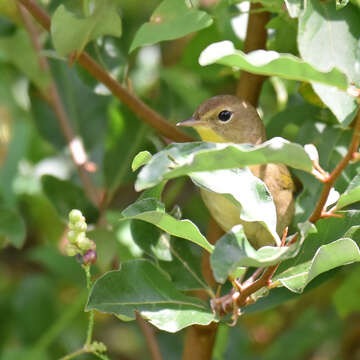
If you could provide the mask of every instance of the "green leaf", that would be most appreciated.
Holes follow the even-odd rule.
[[[360,223],[360,211],[354,210],[342,212],[343,217],[339,218],[334,218],[322,219],[316,222],[316,229],[307,222],[301,225],[301,236],[305,238],[301,251],[296,258],[287,260],[280,264],[277,274],[274,279],[284,279],[284,283],[289,284],[288,288],[297,292],[302,292],[307,283],[315,276],[334,267],[343,265],[352,261],[351,255],[356,259],[359,251],[355,242],[360,245],[360,228],[358,224]],[[314,269],[310,278],[310,271],[315,258],[320,261]],[[318,258],[319,251],[321,256]],[[323,257],[324,254],[329,257]]]
[[[96,264],[100,269],[102,273],[111,269],[114,260],[119,252],[119,244],[115,232],[104,228],[97,227],[97,228],[87,232],[86,235],[91,240],[95,241],[96,245],[97,255],[97,259]]]
[[[201,267],[203,253],[200,248],[196,247],[190,242],[181,241],[180,239],[171,237],[168,246],[172,256],[172,261],[159,261],[159,266],[168,273],[172,281],[177,288],[183,291],[202,290],[211,293],[211,290],[203,278]]]
[[[130,225],[131,234],[136,244],[148,255],[154,257],[159,260],[170,261],[172,260],[172,256],[168,246],[169,240],[169,235],[164,233],[158,228],[154,225],[150,223],[139,220],[132,219]]]
[[[18,115],[11,128],[12,135],[10,139],[10,143],[8,147],[5,159],[0,168],[0,191],[6,203],[11,204],[15,204],[16,200],[13,185],[18,173],[19,163],[25,156],[28,149],[31,128],[27,119],[23,119]]]
[[[145,260],[136,260],[123,263],[120,270],[108,272],[96,281],[91,290],[86,310],[88,311],[94,309],[107,313],[113,313],[123,320],[135,320],[135,311],[155,326],[162,330],[170,332],[175,332],[180,330],[185,327],[195,324],[206,325],[216,320],[212,311],[203,304],[200,300],[185,295],[175,288],[169,277],[152,263]]]
[[[285,12],[281,11],[276,17],[274,17],[267,23],[266,28],[275,30],[275,34],[273,38],[269,42],[267,46],[267,50],[273,50],[282,53],[297,53],[297,21],[289,17]]]
[[[56,284],[51,277],[44,273],[30,273],[27,276],[22,278],[17,287],[12,300],[14,315],[13,323],[17,325],[17,332],[19,337],[26,344],[32,344],[41,337],[43,333],[55,323],[58,315],[55,304],[56,294]]]
[[[188,34],[205,28],[211,25],[213,21],[211,17],[206,12],[198,10],[190,6],[188,6],[184,0],[164,0],[155,10],[152,15],[149,22],[143,24],[137,32],[130,48],[130,52],[139,47],[154,44],[163,41],[176,39],[184,36]]]
[[[265,267],[276,264],[284,260],[296,256],[300,248],[301,244],[300,240],[289,246],[279,247],[266,246],[256,250],[253,248],[247,239],[241,225],[237,225],[233,229],[218,240],[210,259],[213,272],[217,282],[224,283],[231,274],[239,267],[245,266],[258,267]]]
[[[41,90],[45,91],[49,83],[50,79],[49,74],[41,69],[39,59],[31,44],[31,41],[25,29],[18,29],[14,35],[7,37],[0,37],[0,57],[5,57],[5,59],[17,67],[22,72]]]
[[[189,220],[179,220],[166,213],[163,204],[155,199],[151,198],[139,200],[125,209],[122,213],[123,219],[139,219],[153,224],[162,230],[172,235],[192,241],[211,253],[213,249],[213,247],[200,232],[196,225]]]
[[[85,216],[88,223],[92,223],[95,222],[98,215],[98,211],[88,199],[85,194],[82,188],[70,182],[71,181],[62,180],[50,175],[46,175],[41,178],[41,180],[44,192],[62,218],[67,220],[69,212],[73,209],[80,209]]]
[[[134,157],[138,153],[142,150],[150,148],[153,152],[151,145],[146,139],[149,130],[147,126],[136,117],[130,110],[123,106],[119,107],[117,103],[113,103],[109,109],[109,117],[105,140],[106,146],[104,161],[104,172],[106,184],[109,187],[110,197],[120,186],[134,181],[135,175],[130,171]]]
[[[177,288],[183,290],[194,290],[207,289],[208,287],[202,277],[200,268],[202,251],[197,251],[197,257],[194,253],[194,247],[191,243],[171,236],[159,230],[155,225],[139,220],[131,220],[131,235],[138,246],[148,255],[155,259],[159,266],[168,273],[172,281]]]
[[[285,4],[291,18],[295,18],[298,17],[301,11],[302,5],[302,0],[285,0]]]
[[[360,201],[360,175],[357,175],[351,182],[346,190],[340,197],[336,205],[336,209],[338,210],[343,208],[353,203]]]
[[[79,267],[79,263],[72,257],[67,257],[60,253],[56,243],[46,243],[35,247],[31,249],[26,253],[26,257],[33,263],[37,264],[47,271],[52,277],[64,282],[81,286],[83,285],[84,279],[83,269]]]
[[[280,138],[274,138],[264,143],[256,146],[244,144],[199,142],[185,143],[174,143],[158,153],[154,155],[147,165],[143,167],[138,175],[135,187],[137,191],[151,187],[165,180],[185,175],[194,172],[236,168],[257,164],[272,163],[283,163],[289,166],[312,173],[312,162],[306,152],[300,145],[288,142],[287,140]]]
[[[222,195],[232,202],[239,210],[239,219],[249,222],[257,222],[258,227],[263,227],[266,233],[268,233],[273,240],[273,244],[280,244],[280,240],[276,230],[277,223],[276,208],[270,193],[266,186],[261,180],[251,173],[252,172],[247,167],[243,168],[226,170],[219,170],[208,172],[207,171],[192,173],[189,175],[196,185],[208,191],[214,192]],[[260,246],[264,244],[255,244],[252,246]]]
[[[356,243],[351,238],[343,238],[326,245],[321,245],[312,260],[290,269],[275,278],[280,281],[285,287],[294,292],[302,292],[306,285],[313,279],[319,275],[332,269],[340,266],[360,261],[360,250]]]
[[[122,32],[121,21],[117,11],[116,1],[112,0],[97,0],[94,8],[90,16],[82,18],[77,17],[66,9],[64,5],[60,5],[53,14],[51,24],[51,32],[54,46],[58,53],[62,56],[68,55],[74,51],[78,53],[82,52],[88,42],[94,40],[103,35],[110,35],[120,37]]]
[[[296,142],[303,144],[309,143],[316,144],[319,153],[320,163],[323,169],[334,169],[345,154],[344,149],[346,149],[351,141],[352,131],[322,123],[316,120],[325,112],[314,112],[313,115],[309,115],[308,120],[300,127]],[[296,197],[296,212],[294,224],[303,221],[309,217],[317,202],[321,193],[321,183],[313,176],[304,172],[295,170],[295,174],[300,180],[304,187],[302,193]],[[345,191],[350,181],[356,174],[356,164],[350,164],[342,173],[336,183],[336,190],[341,193]],[[326,115],[325,120],[329,118]],[[326,113],[331,113],[326,110]]]
[[[334,2],[322,2],[315,0],[310,0],[305,3],[305,8],[299,18],[298,39],[299,51],[303,59],[321,71],[328,71],[334,67],[346,74],[350,83],[360,84],[360,73],[358,69],[358,64],[360,60],[360,56],[358,52],[358,40],[360,36],[360,13],[358,8],[350,4],[345,8],[337,12]],[[330,109],[341,123],[345,126],[349,124],[355,116],[357,105],[354,98],[331,87],[314,84],[314,89],[321,99]]]
[[[138,169],[142,166],[147,164],[150,160],[152,156],[149,151],[142,151],[138,153],[133,160],[132,165],[131,164],[132,171],[136,171]]]
[[[329,108],[336,118],[344,127],[349,125],[354,118],[357,112],[358,106],[356,100],[351,96],[346,93],[335,88],[331,87],[321,84],[317,84],[313,83],[312,86],[315,92],[319,97],[324,104]]]
[[[334,86],[345,91],[349,85],[345,74],[335,68],[331,70],[329,69],[322,71],[318,70],[308,63],[297,57],[290,54],[283,54],[273,51],[257,50],[247,54],[239,50],[236,50],[232,42],[228,41],[221,41],[223,42],[214,43],[207,47],[201,54],[199,60],[200,64],[204,66],[211,64],[216,63],[238,68],[252,73],[270,76],[277,76],[292,80],[308,81],[312,81]]]
[[[340,10],[341,9],[347,5],[348,5],[349,1],[350,0],[336,0],[336,10]]]
[[[358,264],[355,269],[352,269],[351,273],[347,275],[341,285],[337,289],[333,296],[333,301],[335,306],[338,313],[343,319],[353,312],[358,312],[360,309],[359,295],[360,291],[360,284],[359,280],[360,272],[360,267]]]
[[[24,244],[26,232],[25,226],[25,222],[17,211],[4,205],[0,205],[0,241],[2,237],[11,244],[17,248],[21,248]]]

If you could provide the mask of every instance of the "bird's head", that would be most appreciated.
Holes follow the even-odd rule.
[[[190,119],[181,122],[176,125],[181,126],[188,126],[193,127],[204,141],[219,142],[247,143],[254,144],[258,144],[265,141],[265,128],[255,108],[250,104],[232,95],[220,95],[211,98],[203,102],[198,108]]]

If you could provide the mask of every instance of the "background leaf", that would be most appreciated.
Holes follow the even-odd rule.
[[[91,14],[83,18],[79,18],[67,10],[64,5],[60,5],[52,16],[51,27],[51,32],[53,41],[55,48],[59,55],[66,56],[75,51],[78,53],[82,52],[88,42],[96,39],[101,36],[106,35],[121,36],[121,20],[117,12],[116,1],[112,0],[102,0],[96,2],[93,10]]]
[[[86,197],[82,189],[69,181],[61,180],[49,175],[42,176],[42,185],[45,193],[63,219],[68,219],[69,212],[73,209],[81,209],[88,223],[92,223],[96,220],[98,213],[97,209],[92,204]]]
[[[150,21],[141,26],[137,32],[131,45],[130,52],[139,47],[156,43],[162,41],[175,39],[209,26],[212,24],[212,19],[206,12],[198,10],[189,5],[187,5],[185,1],[171,0],[164,0],[155,10],[151,16]]]
[[[360,268],[359,265],[356,265],[352,272],[347,275],[344,279],[342,283],[336,291],[333,296],[333,301],[337,311],[341,317],[345,317],[349,315],[354,312],[358,312],[360,307],[358,300],[357,302],[358,295],[360,291],[359,276],[359,272]]]
[[[18,29],[13,35],[0,38],[0,52],[3,58],[4,57],[26,75],[36,86],[43,91],[45,91],[49,83],[49,75],[41,69],[38,57],[33,48],[27,32],[23,29]]]
[[[4,240],[10,242],[10,244],[20,249],[23,245],[25,240],[26,230],[24,221],[20,214],[14,209],[1,204],[0,209],[0,241],[3,242]]]
[[[299,19],[298,39],[299,51],[303,59],[322,71],[328,71],[333,67],[337,68],[347,75],[348,81],[359,85],[360,77],[360,71],[356,65],[359,61],[358,46],[358,39],[360,35],[360,11],[354,6],[350,5],[340,11],[337,11],[334,3],[325,3],[312,0],[306,2],[305,8]],[[345,126],[349,124],[355,116],[357,105],[355,101],[352,97],[337,90],[323,85],[314,84],[314,89],[321,99],[331,110],[335,115],[340,123]]]
[[[341,209],[353,203],[360,201],[360,175],[358,175],[354,177],[354,178],[351,182],[346,190],[340,197],[336,205],[336,209]]]

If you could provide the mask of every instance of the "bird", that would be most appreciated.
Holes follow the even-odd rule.
[[[191,127],[195,129],[203,141],[213,142],[257,145],[263,143],[266,139],[265,127],[256,109],[248,102],[232,95],[217,95],[201,103],[190,119],[182,121],[176,125]],[[250,171],[264,182],[272,196],[276,208],[277,220],[277,232],[281,238],[285,229],[290,223],[294,214],[294,198],[295,186],[290,173],[284,164],[265,164],[249,166]],[[274,238],[259,222],[247,222],[240,219],[240,209],[223,195],[200,188],[202,198],[211,215],[225,232],[230,231],[233,226],[241,224],[248,240],[256,250],[264,246],[278,246]]]

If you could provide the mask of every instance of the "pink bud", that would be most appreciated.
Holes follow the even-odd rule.
[[[83,260],[84,264],[94,264],[96,262],[97,258],[97,254],[95,250],[88,250],[83,256]]]

